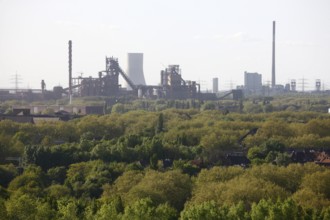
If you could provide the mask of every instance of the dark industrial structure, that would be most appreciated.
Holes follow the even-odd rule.
[[[43,79],[41,82],[41,89],[27,90],[0,90],[0,101],[12,99],[29,101],[52,100],[60,99],[63,97],[68,97],[71,105],[73,97],[102,96],[116,98],[125,97],[158,99],[156,98],[171,99],[188,99],[211,100],[221,99],[232,94],[235,101],[243,98],[241,90],[235,90],[227,92],[225,96],[218,98],[215,93],[202,93],[200,86],[196,81],[184,80],[181,75],[181,70],[179,65],[170,65],[160,72],[160,85],[145,85],[143,73],[143,54],[129,54],[129,60],[132,61],[130,73],[134,70],[138,69],[138,73],[131,73],[136,77],[141,78],[141,82],[134,83],[132,79],[121,68],[117,59],[113,57],[106,57],[105,62],[105,69],[98,72],[98,77],[85,77],[81,76],[75,77],[72,76],[72,41],[68,41],[68,70],[69,80],[67,89],[60,86],[53,87],[53,91],[46,90],[46,83]],[[127,85],[124,89],[119,82],[119,77],[122,77]]]
[[[177,99],[216,99],[215,95],[210,93],[202,94],[200,90],[200,85],[194,81],[187,81],[182,78],[179,65],[170,65],[160,72],[161,79],[160,85],[156,86],[144,85],[136,85],[122,69],[118,63],[118,59],[111,57],[106,57],[106,70],[100,71],[97,78],[89,77],[83,77],[81,76],[69,79],[69,83],[73,82],[71,86],[67,89],[63,89],[66,91],[71,87],[73,96],[83,97],[86,96],[97,96],[118,97],[128,95],[138,98],[154,98]],[[131,90],[124,89],[119,83],[119,75],[123,78]]]
[[[179,65],[169,65],[166,69],[161,71],[161,85],[163,94],[162,94],[164,98],[175,99],[197,98],[199,97],[200,91],[200,85],[198,84],[194,81],[185,81],[181,76]]]
[[[118,60],[112,57],[106,57],[106,68],[98,73],[98,78],[88,77],[83,77],[81,76],[76,78],[72,78],[73,84],[72,88],[74,89],[73,94],[77,96],[119,96],[123,91],[119,82],[119,75],[121,75],[131,88],[135,91],[136,87],[134,84],[123,71],[118,64]]]

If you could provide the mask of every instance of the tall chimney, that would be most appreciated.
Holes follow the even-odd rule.
[[[69,40],[69,95],[71,101],[72,91],[72,42],[73,41]]]
[[[273,21],[273,36],[272,51],[272,88],[275,88],[276,83],[275,72],[275,21]]]

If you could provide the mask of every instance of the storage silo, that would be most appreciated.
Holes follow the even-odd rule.
[[[146,85],[146,84],[143,71],[143,53],[128,53],[127,60],[128,65],[127,66],[127,70],[126,72],[128,76],[132,81],[135,85]],[[128,89],[131,89],[129,85],[126,85]]]

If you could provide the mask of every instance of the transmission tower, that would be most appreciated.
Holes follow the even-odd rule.
[[[229,87],[228,91],[229,90],[233,90],[235,86],[235,81],[231,80],[230,81],[226,81],[225,84],[226,89]]]
[[[305,88],[308,83],[307,82],[308,80],[304,78],[300,79],[299,78],[299,83],[297,84],[300,84],[302,89],[302,92],[306,91],[305,90]]]
[[[15,92],[17,92],[19,88],[19,83],[20,85],[22,81],[21,80],[20,74],[19,76],[17,73],[16,71],[16,73],[13,77],[12,79],[11,77],[11,83],[15,85]]]
[[[198,83],[200,84],[201,88],[205,89],[207,91],[208,90],[208,86],[205,80],[200,80],[199,78]]]

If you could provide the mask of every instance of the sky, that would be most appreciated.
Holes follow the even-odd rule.
[[[302,89],[302,81],[305,81],[305,89],[314,89],[316,79],[321,79],[322,89],[330,89],[330,0],[151,0],[0,0],[0,88],[15,88],[16,73],[19,88],[41,89],[41,79],[45,80],[48,91],[55,86],[68,87],[68,41],[73,40],[73,76],[98,76],[98,72],[105,69],[105,56],[112,56],[118,58],[120,66],[125,70],[127,65],[127,53],[139,52],[144,54],[144,73],[147,84],[158,85],[160,81],[160,71],[170,64],[180,64],[183,79],[200,82],[202,90],[212,90],[212,78],[218,77],[220,90],[228,90],[244,83],[244,71],[261,73],[263,84],[270,84],[271,77],[272,31],[272,22],[276,20],[276,84],[288,84],[292,79],[296,79],[298,91]]]

